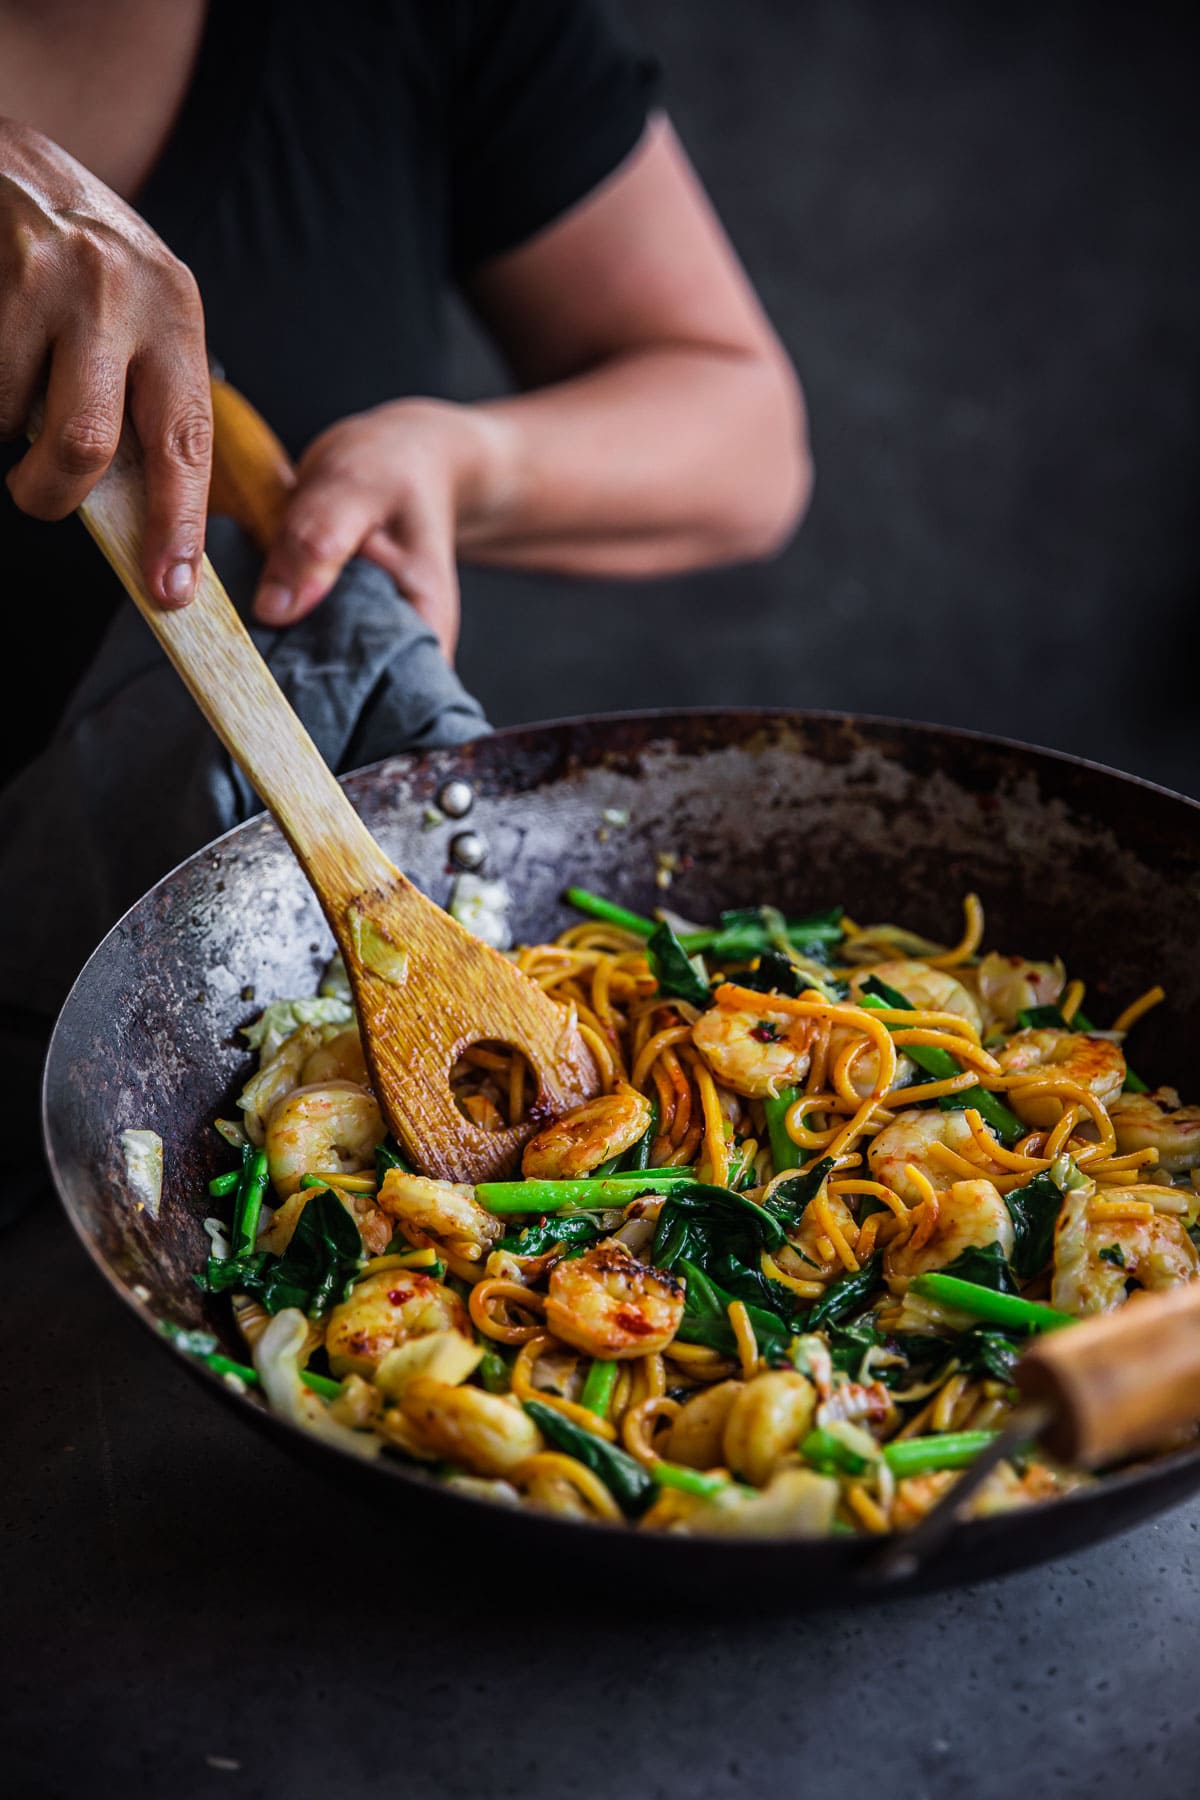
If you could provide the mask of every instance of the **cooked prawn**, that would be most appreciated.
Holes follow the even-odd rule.
[[[1095,1193],[1086,1188],[1068,1194],[1055,1230],[1051,1304],[1060,1310],[1083,1315],[1110,1310],[1123,1303],[1129,1283],[1153,1291],[1175,1287],[1200,1276],[1200,1258],[1180,1218],[1159,1212],[1127,1219],[1092,1216]],[[1107,1205],[1124,1198],[1136,1203],[1142,1198],[1135,1187],[1123,1191],[1105,1187],[1102,1198]]]
[[[817,1407],[817,1391],[805,1376],[794,1370],[771,1370],[739,1385],[726,1418],[723,1433],[724,1461],[732,1472],[760,1488],[766,1485],[784,1458],[794,1451],[811,1427]]]
[[[775,1097],[781,1086],[799,1085],[808,1073],[814,1029],[812,1020],[770,1009],[769,996],[764,995],[762,1006],[751,1009],[720,1002],[702,1014],[691,1030],[693,1043],[720,1082],[737,1093],[753,1098]]]
[[[851,1245],[857,1237],[857,1226],[850,1209],[838,1195],[823,1192],[819,1206],[814,1200],[807,1205],[798,1223],[787,1228],[787,1242],[776,1251],[775,1259],[782,1272],[796,1279],[823,1278],[841,1269],[842,1265],[828,1232],[827,1219]]]
[[[558,1262],[550,1277],[545,1312],[547,1328],[565,1342],[597,1358],[616,1360],[643,1356],[663,1349],[670,1343],[683,1315],[684,1289],[671,1275],[640,1262],[615,1240],[607,1240],[590,1248],[583,1256]]]
[[[1180,1173],[1200,1166],[1200,1106],[1181,1106],[1178,1092],[1174,1088],[1160,1087],[1146,1094],[1123,1093],[1111,1106],[1109,1115],[1121,1152],[1132,1152],[1152,1147],[1158,1154],[1158,1167],[1170,1173]]]
[[[365,1088],[345,1080],[295,1088],[274,1107],[267,1121],[266,1144],[270,1177],[278,1193],[285,1198],[297,1190],[305,1173],[352,1174],[371,1168],[376,1149],[387,1133],[378,1104]]]
[[[1003,1198],[992,1183],[982,1179],[958,1181],[912,1211],[912,1228],[904,1237],[893,1240],[885,1250],[884,1273],[893,1291],[902,1291],[911,1277],[945,1267],[964,1251],[997,1243],[1006,1259],[1012,1253],[1014,1242],[1013,1222]]]
[[[1052,1004],[1057,1001],[1065,986],[1066,972],[1061,960],[1056,959],[1051,963],[1033,961],[1018,955],[1007,955],[991,952],[983,957],[975,971],[975,985],[981,1002],[991,1018],[1011,1029],[1016,1023],[1019,1012],[1033,1007]]]
[[[447,1183],[393,1168],[388,1170],[378,1195],[378,1205],[388,1216],[399,1224],[413,1243],[445,1248],[449,1253],[470,1262],[480,1262],[505,1233],[505,1223],[476,1202],[471,1185]]]
[[[306,1085],[324,1083],[334,1080],[348,1080],[364,1087],[371,1086],[358,1025],[350,1025],[338,1030],[308,1056],[301,1071],[301,1082]]]
[[[829,1045],[829,1068],[833,1069],[839,1056],[853,1040],[861,1046],[858,1053],[849,1064],[848,1078],[850,1087],[860,1100],[864,1100],[877,1091],[879,1080],[879,1049],[848,1027],[838,1026],[831,1031]],[[915,1078],[916,1066],[907,1055],[897,1053],[895,1074],[886,1092],[908,1086]]]
[[[997,1060],[1006,1075],[1059,1078],[1085,1090],[1106,1107],[1121,1094],[1126,1075],[1126,1061],[1120,1048],[1107,1038],[1053,1028],[1036,1028],[1016,1032],[999,1052]],[[1008,1093],[1009,1104],[1023,1121],[1038,1128],[1051,1128],[1061,1116],[1067,1102],[1057,1096],[1039,1093],[1036,1082],[1014,1086]]]
[[[456,1386],[423,1376],[407,1383],[398,1405],[404,1420],[427,1448],[482,1476],[504,1477],[544,1447],[541,1433],[517,1401],[508,1396],[492,1395],[476,1387]]]
[[[929,1154],[932,1145],[941,1144],[975,1161],[977,1154],[970,1129],[962,1111],[903,1111],[872,1140],[866,1153],[873,1178],[887,1186],[908,1206],[917,1206],[926,1198],[924,1189],[907,1172],[909,1164],[927,1178],[936,1190],[944,1183],[946,1171]]]
[[[683,1404],[671,1423],[666,1452],[672,1460],[696,1468],[705,1469],[721,1464],[724,1453],[723,1444],[725,1427],[732,1405],[743,1387],[740,1381],[726,1380],[701,1389]]]
[[[586,1175],[602,1163],[632,1147],[645,1134],[653,1114],[649,1100],[622,1082],[612,1093],[601,1095],[570,1110],[538,1133],[525,1145],[521,1167],[525,1177],[543,1179],[569,1179]]]
[[[962,1018],[978,1032],[982,1027],[982,1018],[976,999],[955,976],[917,960],[894,960],[857,971],[849,980],[854,999],[860,998],[864,984],[872,976],[898,991],[915,1009],[948,1013]]]
[[[966,1507],[967,1517],[980,1517],[1041,1502],[1080,1485],[1085,1477],[1066,1471],[1056,1470],[1039,1461],[1030,1460],[1021,1473],[1009,1462],[1000,1463]],[[894,1530],[906,1530],[915,1527],[959,1478],[957,1471],[939,1470],[924,1475],[902,1479],[897,1485],[891,1520]]]
[[[332,1309],[327,1323],[325,1347],[334,1376],[350,1374],[372,1375],[384,1356],[403,1341],[452,1328],[470,1339],[472,1335],[467,1309],[457,1294],[433,1277],[405,1269],[383,1269],[356,1283],[345,1301]]]

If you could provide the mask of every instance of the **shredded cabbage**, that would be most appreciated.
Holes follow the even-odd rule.
[[[301,1382],[301,1360],[308,1342],[308,1322],[297,1308],[286,1308],[273,1316],[254,1347],[253,1356],[266,1399],[273,1410],[292,1423],[315,1434],[327,1442],[364,1459],[375,1458],[383,1448],[380,1440],[372,1435],[353,1430],[331,1417],[326,1403]]]
[[[355,908],[350,915],[350,930],[356,953],[363,966],[385,981],[397,986],[402,985],[408,975],[409,953],[389,939],[368,916]]]
[[[319,1025],[309,1024],[302,1025],[285,1038],[271,1059],[263,1058],[258,1071],[247,1084],[237,1102],[243,1113],[247,1134],[254,1143],[261,1144],[265,1122],[275,1104],[300,1084],[303,1067],[309,1056],[340,1028],[336,1023]]]
[[[718,1535],[824,1537],[830,1533],[840,1495],[839,1481],[805,1469],[783,1468],[774,1475],[765,1489],[749,1495],[731,1483],[729,1492],[716,1498],[704,1515],[703,1529]]]
[[[348,1004],[352,1004],[352,993],[346,968],[340,952],[335,952],[328,965],[318,990],[320,997],[342,999]]]
[[[241,1031],[252,1049],[259,1051],[264,1066],[274,1058],[285,1040],[303,1024],[346,1025],[353,1019],[353,1009],[348,1000],[331,994],[316,996],[277,1000],[268,1005],[256,1020]]]
[[[203,1222],[203,1228],[210,1240],[210,1254],[213,1259],[220,1261],[228,1260],[230,1253],[230,1246],[226,1233],[226,1227],[224,1222],[214,1217],[208,1217]]]
[[[120,1140],[129,1185],[138,1202],[153,1220],[157,1220],[161,1203],[163,1174],[163,1144],[158,1134],[150,1130],[130,1129],[122,1132]]]
[[[498,950],[507,950],[512,942],[508,912],[513,900],[506,883],[501,880],[488,880],[471,873],[462,873],[455,880],[448,908],[450,915],[484,942]]]

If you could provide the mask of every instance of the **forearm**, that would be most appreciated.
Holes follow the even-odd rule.
[[[589,576],[651,576],[773,552],[790,536],[807,502],[811,482],[802,399],[783,352],[752,352],[690,344],[646,347],[614,356],[585,373],[520,396],[465,409],[478,436],[477,478],[464,483],[457,518],[457,548],[464,560]]]

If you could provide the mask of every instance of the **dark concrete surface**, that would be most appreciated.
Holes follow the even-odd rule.
[[[559,1800],[685,1800],[887,1792],[907,1800],[1011,1800],[1014,1791],[1060,1800],[1093,1795],[1193,1796],[1200,1721],[1194,1674],[1200,1502],[1073,1560],[986,1586],[805,1618],[715,1621],[702,1606],[682,1617],[644,1590],[617,1594],[602,1613],[578,1604],[570,1568],[491,1568],[477,1543],[423,1545],[380,1510],[316,1478],[212,1405],[110,1297],[57,1217],[30,1217],[4,1240],[23,1285],[5,1301],[1,1383],[5,1476],[0,1591],[4,1597],[4,1793],[25,1800],[101,1794],[181,1800],[402,1796],[404,1800]]]
[[[617,1592],[603,1611],[580,1603],[572,1568],[488,1567],[481,1544],[426,1545],[373,1506],[306,1471],[212,1404],[110,1297],[58,1217],[33,1216],[9,1233],[4,1248],[22,1283],[6,1286],[0,1378],[5,1471],[0,1562],[4,1719],[0,1789],[17,1800],[119,1795],[128,1800],[325,1800],[502,1800],[732,1800],[736,1795],[828,1797],[879,1791],[903,1800],[1081,1799],[1103,1795],[1179,1800],[1194,1793],[1200,1719],[1194,1672],[1200,1502],[1072,1560],[982,1587],[810,1616],[728,1620],[673,1613],[650,1591]]]
[[[628,588],[470,577],[463,668],[498,721],[632,705],[754,702],[857,707],[968,724],[1081,751],[1200,791],[1195,715],[1198,305],[1194,35],[1174,8],[1027,3],[978,8],[924,0],[744,0],[735,8],[689,0],[631,0],[625,10],[670,66],[669,103],[802,372],[811,407],[820,486],[798,543],[773,565]],[[1200,1721],[1195,1675],[1199,1502],[1080,1558],[973,1590],[814,1617],[731,1622],[670,1614],[653,1592],[618,1593],[602,1615],[579,1606],[571,1568],[489,1568],[477,1544],[433,1548],[296,1466],[206,1401],[115,1305],[48,1204],[0,1239],[6,1279],[0,1315],[0,1789],[22,1800],[51,1796],[239,1796],[690,1800],[883,1793],[904,1800],[1069,1800],[1093,1794],[1179,1800],[1196,1793]],[[459,333],[463,389],[496,379],[476,340]]]

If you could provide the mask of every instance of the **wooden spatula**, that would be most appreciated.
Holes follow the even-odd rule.
[[[477,1181],[510,1172],[525,1139],[542,1123],[598,1091],[599,1079],[589,1052],[561,1009],[501,955],[475,938],[421,893],[394,867],[369,834],[275,682],[206,557],[195,601],[182,611],[163,611],[151,600],[139,568],[146,496],[140,454],[127,433],[118,455],[81,510],[84,522],[225,746],[278,822],[321,903],[349,972],[374,1086],[388,1125],[418,1170],[446,1180]],[[481,1039],[516,1046],[539,1083],[537,1097],[521,1126],[488,1131],[462,1115],[450,1091],[449,1072],[464,1049]]]
[[[1162,1294],[1135,1293],[1123,1307],[1037,1337],[1019,1360],[1013,1377],[1022,1397],[1006,1428],[968,1468],[912,1532],[889,1544],[872,1566],[872,1572],[899,1579],[911,1575],[934,1554],[957,1523],[967,1502],[1000,1462],[1034,1440],[1065,1462],[1095,1469],[1160,1447],[1182,1428],[1200,1420],[1200,1280]]]

